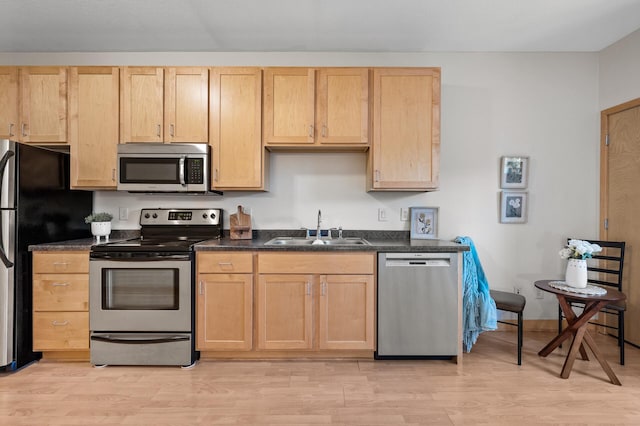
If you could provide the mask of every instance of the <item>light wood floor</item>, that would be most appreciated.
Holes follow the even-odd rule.
[[[559,375],[568,345],[543,359],[536,354],[553,336],[544,332],[526,332],[522,367],[516,365],[515,334],[508,332],[489,332],[481,335],[461,367],[446,361],[205,361],[188,370],[172,367],[121,367],[93,368],[87,363],[40,362],[13,373],[0,375],[0,425],[181,425],[204,424],[368,425],[381,424],[391,425],[426,424],[440,425],[485,424],[491,425],[542,424],[640,424],[640,350],[627,346],[627,366],[619,366],[614,339],[604,336],[595,337],[622,383],[622,387],[611,385],[596,361],[577,360],[569,380],[560,379]]]

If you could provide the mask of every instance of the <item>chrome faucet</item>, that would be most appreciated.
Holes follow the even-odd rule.
[[[319,240],[321,239],[321,210],[318,210],[317,227],[316,239]]]

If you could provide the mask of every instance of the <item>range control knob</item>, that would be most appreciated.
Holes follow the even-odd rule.
[[[149,213],[145,213],[144,217],[147,219],[149,219],[150,216]]]
[[[157,219],[158,217],[157,213],[153,213],[153,215],[152,215],[154,219]]]
[[[211,213],[210,217],[212,218],[210,219],[215,219],[216,218],[216,214],[215,213]]]
[[[207,213],[203,213],[202,215],[203,219],[207,219],[208,217]]]

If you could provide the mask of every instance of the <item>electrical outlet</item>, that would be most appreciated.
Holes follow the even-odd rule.
[[[544,299],[544,294],[543,290],[539,289],[536,288],[536,299]]]
[[[120,207],[119,210],[119,220],[128,220],[129,213],[129,209],[125,207]]]
[[[382,208],[379,208],[378,211],[378,221],[388,221],[386,209]]]
[[[408,221],[409,217],[409,209],[407,208],[401,208],[400,216],[400,220],[403,221]]]
[[[519,287],[515,286],[514,285],[513,292],[513,293],[518,294],[522,293],[521,292],[521,289]]]

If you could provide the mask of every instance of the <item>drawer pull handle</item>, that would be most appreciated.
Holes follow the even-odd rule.
[[[67,265],[70,263],[66,262],[54,262],[53,265],[56,266],[60,266]]]
[[[27,136],[26,129],[26,123],[22,123],[21,128],[21,130],[22,136],[26,137]]]
[[[218,262],[219,266],[231,266],[234,264],[231,262]]]
[[[157,126],[157,137],[160,138],[161,136],[161,126],[159,123]]]
[[[52,286],[57,287],[65,287],[69,286],[69,283],[67,282],[56,282],[52,283]]]
[[[308,282],[306,284],[306,295],[311,295],[311,284],[312,283]]]
[[[69,324],[70,323],[66,320],[62,322],[59,322],[54,320],[53,322],[52,320],[52,325],[55,326],[65,326]]]
[[[321,287],[321,295],[324,296],[326,295],[327,284],[326,282],[322,282]]]
[[[9,126],[9,136],[12,137],[14,136],[13,132],[13,128],[14,124],[12,123],[10,123]]]

